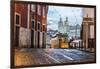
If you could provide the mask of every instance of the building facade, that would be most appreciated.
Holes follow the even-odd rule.
[[[83,11],[83,16],[82,29],[81,35],[82,37],[84,49],[85,47],[86,49],[89,48],[94,48],[95,44],[95,32],[94,27],[95,29],[95,23],[94,19],[95,15],[94,12],[94,8],[84,8]]]
[[[68,18],[67,16],[65,21],[64,22],[60,16],[60,19],[58,23],[58,32],[63,33],[67,33],[68,34],[70,30],[69,27]]]
[[[67,16],[64,22],[60,16],[60,19],[58,23],[58,29],[59,35],[58,36],[59,40],[58,38],[59,42],[59,46],[58,44],[59,48],[69,48],[68,41],[68,37],[70,30],[68,21],[68,17]]]
[[[45,5],[36,4],[18,3],[14,3],[14,43],[16,47],[20,47],[33,48],[45,48],[46,44],[46,36],[45,38],[46,33],[47,17],[48,7]]]

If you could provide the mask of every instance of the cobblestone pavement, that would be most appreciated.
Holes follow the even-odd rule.
[[[14,55],[15,66],[20,66],[25,65],[23,66],[34,65],[45,65],[48,64],[46,65],[50,64],[54,64],[69,63],[84,62],[90,62],[94,61],[94,53],[90,53],[81,51],[76,49],[37,49],[27,48],[24,48],[20,49],[15,49],[15,57]]]

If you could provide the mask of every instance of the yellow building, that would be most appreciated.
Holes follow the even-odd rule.
[[[61,38],[60,44],[62,45],[59,47],[64,48],[69,48],[68,42],[65,38]]]

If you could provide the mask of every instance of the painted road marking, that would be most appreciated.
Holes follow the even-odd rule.
[[[56,59],[45,53],[44,55],[45,55],[52,59],[58,63],[62,63],[56,60]]]
[[[64,57],[69,59],[70,60],[74,60],[74,59],[68,56],[63,54]]]

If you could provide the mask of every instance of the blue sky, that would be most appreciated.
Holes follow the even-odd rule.
[[[50,28],[56,30],[58,29],[58,22],[61,15],[63,22],[66,18],[67,17],[68,17],[68,21],[70,25],[74,25],[79,24],[79,26],[82,22],[82,8],[75,7],[71,7],[57,6],[49,6],[47,20],[47,24],[48,22],[47,28]]]

